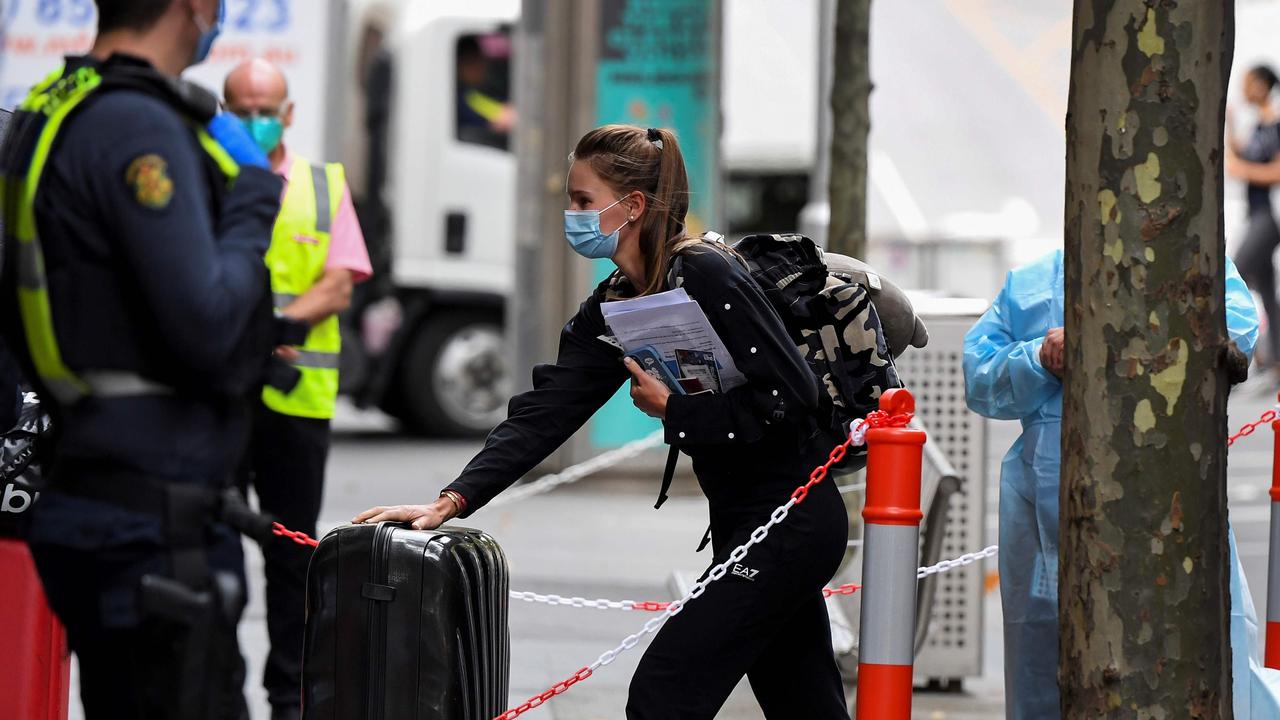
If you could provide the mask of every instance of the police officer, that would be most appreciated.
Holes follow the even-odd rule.
[[[50,603],[65,625],[80,667],[81,697],[87,718],[224,718],[245,716],[242,665],[234,633],[244,569],[238,539],[218,521],[220,490],[228,484],[246,432],[246,396],[274,342],[265,255],[282,185],[234,116],[216,116],[216,97],[177,78],[183,70],[207,56],[225,13],[221,0],[97,0],[98,30],[90,55],[66,58],[65,66],[36,86],[16,114],[0,156],[7,223],[0,318],[4,336],[53,412],[55,428],[49,486],[36,507],[29,540]]]
[[[349,306],[354,283],[368,279],[372,269],[341,164],[316,165],[289,152],[282,139],[294,116],[284,74],[268,61],[257,59],[240,64],[227,77],[223,91],[227,110],[237,115],[287,185],[267,257],[276,311],[307,324],[310,330],[301,347],[281,347],[276,353],[299,370],[301,378],[289,392],[266,386],[254,408],[250,446],[240,475],[241,484],[254,486],[261,509],[293,529],[315,535],[322,498],[323,482],[339,380],[340,332],[338,314]],[[288,543],[274,543],[263,547],[267,585],[267,624],[271,644],[263,679],[275,719],[298,718],[299,711],[306,575],[311,549]]]

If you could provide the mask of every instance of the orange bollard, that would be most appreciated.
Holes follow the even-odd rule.
[[[911,715],[915,609],[919,552],[919,526],[923,517],[920,506],[922,456],[926,433],[908,426],[868,430],[867,492],[864,510],[863,582],[860,627],[860,651],[856,708],[858,720],[909,720]],[[914,399],[906,389],[892,389],[880,397],[880,409],[893,414],[914,413]]]
[[[1268,569],[1268,584],[1264,665],[1269,668],[1280,669],[1280,568],[1278,564],[1280,560],[1280,420],[1270,423],[1275,437],[1273,444],[1273,477],[1270,491],[1271,501],[1271,518]]]
[[[22,541],[0,537],[0,573],[5,579],[4,590],[0,592],[0,632],[4,637],[6,650],[0,657],[0,704],[3,708],[2,716],[16,720],[67,720],[69,709],[69,682],[70,662],[63,628],[48,606],[28,548]]]

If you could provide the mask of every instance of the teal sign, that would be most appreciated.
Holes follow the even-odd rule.
[[[719,39],[716,27],[717,0],[607,0],[601,3],[600,50],[596,74],[596,125],[623,124],[671,129],[677,136],[688,170],[691,195],[687,229],[690,234],[702,233],[718,221],[715,198],[719,190],[719,102],[718,89]],[[642,414],[631,402],[626,386],[595,415],[589,432],[593,446],[614,447],[646,435],[661,426],[657,421]],[[592,288],[615,268],[610,261],[597,261]]]

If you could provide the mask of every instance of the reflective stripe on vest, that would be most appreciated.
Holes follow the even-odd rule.
[[[330,234],[346,187],[344,169],[338,164],[315,166],[298,157],[289,169],[289,179],[266,260],[271,275],[272,289],[276,310],[282,310],[308,291],[323,277],[330,246]],[[301,356],[291,363],[302,372],[298,383],[288,394],[267,386],[263,391],[263,402],[274,411],[291,416],[321,419],[332,418],[336,404],[341,337],[337,316],[331,316],[312,326],[303,345],[297,348]]]
[[[339,367],[339,353],[321,352],[300,349],[299,356],[292,364],[299,368],[306,369],[328,369],[337,370]]]
[[[73,372],[64,362],[58,345],[48,292],[48,284],[34,211],[35,199],[51,150],[66,118],[102,84],[103,78],[95,68],[87,66],[68,74],[63,67],[34,87],[18,110],[21,121],[35,123],[29,128],[40,131],[27,167],[11,169],[4,179],[3,196],[5,218],[10,218],[5,232],[16,244],[17,300],[29,354],[41,382],[61,404],[70,405],[88,396],[121,397],[172,393],[171,388],[128,371],[116,370],[88,370]],[[202,145],[231,181],[240,169],[226,152],[201,128],[196,133]]]

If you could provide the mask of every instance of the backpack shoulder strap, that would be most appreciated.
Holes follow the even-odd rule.
[[[658,498],[653,508],[658,509],[665,503],[668,498],[668,493],[672,484],[679,455],[679,449],[673,446],[669,448],[668,456],[665,464],[663,476]]]
[[[723,235],[713,231],[708,231],[700,235],[691,237],[687,237],[676,242],[671,249],[668,267],[667,282],[668,289],[674,289],[681,286],[683,281],[682,276],[684,255],[694,248],[699,247],[710,247],[733,258],[749,270],[744,259],[728,245]]]

